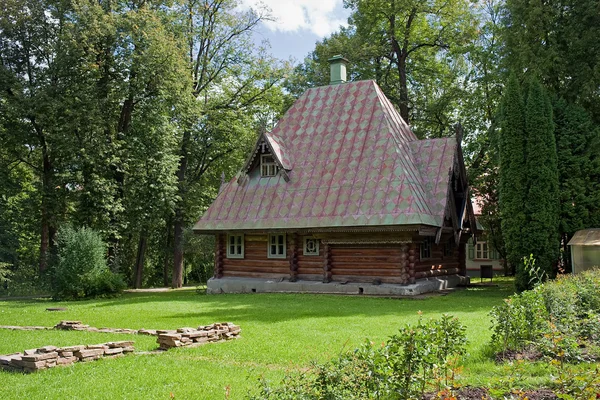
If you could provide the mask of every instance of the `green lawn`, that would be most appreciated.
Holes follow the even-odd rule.
[[[232,399],[244,398],[249,390],[256,388],[257,378],[261,375],[276,383],[287,371],[308,365],[312,360],[322,361],[337,355],[341,350],[354,348],[366,338],[379,342],[396,332],[400,326],[417,321],[419,309],[425,317],[436,317],[443,313],[453,314],[466,325],[469,342],[469,355],[465,361],[464,382],[485,387],[489,381],[502,385],[506,371],[488,360],[482,353],[490,336],[489,310],[511,293],[511,285],[505,284],[498,287],[486,287],[462,290],[443,296],[436,296],[424,299],[398,299],[317,295],[274,294],[220,295],[198,295],[192,290],[182,290],[163,293],[128,293],[119,298],[63,303],[45,300],[0,301],[0,325],[54,325],[62,319],[75,319],[96,327],[167,329],[230,321],[242,326],[242,338],[231,342],[211,344],[196,348],[178,349],[156,355],[137,355],[52,369],[28,376],[0,371],[0,392],[4,399],[80,398],[167,399],[172,395],[180,399],[223,399],[227,387]],[[156,348],[155,337],[56,331],[33,331],[29,332],[0,330],[0,355],[44,345],[65,345],[86,344],[134,338],[136,350],[151,350]],[[548,381],[548,374],[541,365],[529,368],[524,385]],[[44,310],[51,306],[68,307],[66,312],[49,312]]]

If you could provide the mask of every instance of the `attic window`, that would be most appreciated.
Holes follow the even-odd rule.
[[[269,154],[261,155],[261,176],[266,177],[275,176],[278,171],[278,167],[273,156]]]

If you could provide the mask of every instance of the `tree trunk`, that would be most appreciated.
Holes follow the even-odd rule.
[[[179,207],[176,211],[176,215],[174,225],[174,258],[172,282],[172,288],[181,288],[183,285],[183,264],[184,226],[182,218],[182,211]]]
[[[56,233],[56,229],[52,224],[53,204],[52,197],[54,188],[52,187],[53,183],[53,168],[49,157],[46,151],[44,151],[43,160],[42,185],[41,229],[40,257],[39,268],[39,272],[42,273],[46,271],[48,266],[48,259],[49,253],[54,241]],[[44,150],[47,147],[43,146]]]
[[[186,191],[185,183],[188,158],[187,153],[188,143],[190,139],[190,134],[187,130],[183,136],[181,151],[181,156],[179,166],[177,173],[179,200],[175,207],[174,233],[173,240],[174,255],[173,262],[172,288],[181,288],[183,284],[183,262],[184,242],[185,210],[184,211]]]
[[[170,286],[169,272],[171,268],[171,258],[172,254],[171,250],[172,242],[172,234],[171,236],[172,228],[172,218],[169,216],[166,221],[166,238],[163,266],[163,285],[166,287]]]
[[[408,125],[409,123],[409,111],[407,82],[406,65],[406,59],[407,55],[403,52],[398,59],[398,71],[400,79],[400,102],[399,107],[401,116]]]
[[[135,288],[138,289],[142,287],[142,283],[143,273],[145,254],[147,246],[147,240],[146,233],[142,232],[139,239],[137,257],[136,259]]]

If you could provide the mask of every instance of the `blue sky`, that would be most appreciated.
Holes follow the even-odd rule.
[[[271,52],[275,57],[286,60],[293,57],[296,63],[302,61],[307,54],[314,49],[315,42],[339,29],[339,25],[346,25],[349,12],[343,8],[343,0],[241,0],[242,7],[258,7],[262,5],[268,7],[274,20],[263,22],[256,33],[256,40],[259,42],[265,39],[271,43]]]

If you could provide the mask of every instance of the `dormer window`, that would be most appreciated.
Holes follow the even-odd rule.
[[[268,177],[275,176],[278,171],[278,167],[273,156],[268,154],[261,155],[261,177]]]

